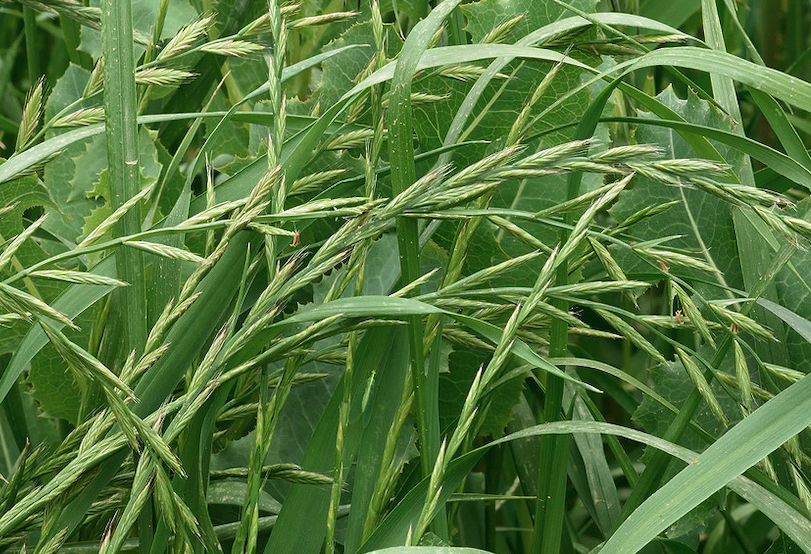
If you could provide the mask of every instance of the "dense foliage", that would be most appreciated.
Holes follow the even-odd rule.
[[[242,553],[489,552],[811,553],[811,345],[811,222],[808,218],[811,160],[806,147],[811,90],[807,77],[809,8],[802,3],[633,0],[302,0],[297,3],[236,0],[17,0],[0,3],[0,515],[0,551],[19,553]]]

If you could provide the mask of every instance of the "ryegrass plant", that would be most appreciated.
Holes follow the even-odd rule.
[[[0,191],[0,550],[18,553],[212,553],[517,552],[811,552],[808,428],[811,422],[809,258],[811,161],[805,145],[811,101],[807,39],[794,25],[810,15],[800,5],[780,9],[752,0],[740,12],[733,2],[694,1],[672,10],[662,2],[575,0],[251,3],[228,0],[27,0],[0,5]],[[791,55],[780,58],[768,33],[778,33]]]

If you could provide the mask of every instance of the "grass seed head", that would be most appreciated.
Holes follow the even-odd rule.
[[[776,364],[763,362],[763,366],[772,374],[791,383],[794,383],[799,381],[806,377],[806,374],[799,371]]]
[[[666,365],[667,361],[658,349],[657,349],[635,329],[623,319],[615,314],[605,309],[595,308],[595,311],[608,323],[622,335],[633,344],[648,354],[659,363]]]
[[[104,57],[99,57],[95,64],[88,81],[84,89],[82,96],[84,98],[90,98],[102,90],[103,84]]]
[[[19,249],[26,240],[46,221],[48,214],[46,213],[25,229],[25,230],[12,240],[0,254],[0,271],[1,273],[12,260]]]
[[[498,44],[504,42],[509,36],[515,28],[524,18],[526,14],[519,14],[495,26],[479,41],[484,44]]]
[[[647,247],[635,247],[634,251],[638,252],[644,255],[660,261],[667,266],[674,265],[705,272],[714,273],[715,269],[707,263],[695,257],[665,249],[645,246]]]
[[[518,166],[524,168],[529,168],[547,165],[554,163],[565,158],[585,154],[593,141],[587,140],[578,140],[565,143],[548,148],[527,157],[519,162]]]
[[[0,283],[0,304],[10,311],[13,311],[27,320],[33,315],[43,316],[60,322],[75,330],[80,329],[70,318],[41,300],[25,292],[13,287]]]
[[[136,71],[135,78],[138,84],[172,88],[177,87],[187,82],[197,76],[193,73],[188,71],[177,69],[161,67],[153,67]]]
[[[169,245],[144,241],[124,241],[123,244],[146,252],[170,259],[182,261],[186,261],[198,264],[206,263],[205,259],[189,251]]]
[[[187,50],[207,33],[214,16],[210,15],[197,20],[180,29],[174,37],[170,40],[156,57],[156,61],[165,61],[174,57],[182,53]]]
[[[594,155],[589,158],[596,163],[612,163],[623,162],[632,159],[655,155],[659,155],[663,152],[659,147],[652,145],[624,145],[608,149],[600,153]]]
[[[463,64],[444,68],[439,71],[440,76],[451,78],[463,82],[474,82],[486,72],[486,69],[481,67],[469,64]],[[501,73],[497,73],[494,78],[503,79],[509,78],[508,76]]]
[[[25,148],[39,126],[42,115],[44,103],[44,89],[45,85],[44,78],[40,78],[36,83],[29,93],[25,104],[16,142],[16,151],[19,152]]]
[[[678,298],[683,309],[689,319],[702,338],[711,346],[715,346],[713,338],[706,321],[698,308],[686,291],[677,283],[671,281],[671,287]]]
[[[689,354],[680,348],[676,348],[678,357],[699,392],[709,406],[714,415],[726,426],[728,423],[726,416],[712,389],[698,366],[692,359]]]
[[[289,22],[287,26],[292,29],[297,29],[332,23],[342,21],[347,21],[353,19],[359,15],[359,12],[333,12],[316,16],[306,17],[295,20]]]
[[[716,302],[710,301],[705,304],[715,313],[730,323],[736,331],[745,331],[750,333],[755,336],[771,341],[777,342],[776,338],[769,330],[753,319],[742,313],[731,310]]]
[[[235,57],[246,57],[260,52],[264,50],[264,46],[249,41],[228,39],[221,40],[205,44],[199,48],[201,51],[214,54]]]
[[[51,121],[50,125],[55,128],[85,126],[99,123],[104,121],[104,107],[91,107],[89,108],[82,108],[76,111]]]

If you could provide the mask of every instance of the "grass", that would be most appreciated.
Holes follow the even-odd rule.
[[[811,318],[808,121],[811,101],[805,7],[696,0],[674,9],[659,1],[602,0],[389,2],[180,0],[28,0],[0,5],[0,456],[0,551],[43,554],[202,552],[242,554],[408,552],[649,553],[811,553],[809,461]]]

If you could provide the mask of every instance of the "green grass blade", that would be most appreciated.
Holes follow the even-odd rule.
[[[811,322],[785,307],[780,305],[765,298],[758,298],[757,303],[770,311],[775,315],[781,319],[790,327],[807,341],[811,344]]]
[[[700,455],[697,459],[641,504],[616,531],[601,550],[603,554],[632,554],[640,550],[657,535],[694,507],[743,473],[785,442],[811,424],[811,379],[805,378],[786,389],[731,429]],[[806,552],[811,551],[811,544],[807,538],[803,544]]]
[[[286,498],[273,531],[265,549],[265,554],[318,554],[325,538],[330,489],[303,485],[294,485]],[[368,331],[361,340],[358,349],[357,364],[353,370],[351,390],[358,391],[353,397],[349,428],[344,440],[344,463],[348,463],[356,451],[362,433],[361,396],[374,369],[380,373],[385,373],[383,365],[405,362],[405,352],[401,353],[399,362],[386,355],[393,342],[405,343],[406,335],[403,329],[388,327],[378,327]],[[308,444],[300,465],[307,471],[330,472],[334,467],[334,444],[339,418],[338,413],[343,394],[342,389],[345,384],[342,380],[334,392],[323,412]],[[301,521],[308,521],[307,533],[301,533]],[[371,401],[376,402],[379,395],[375,395]]]
[[[408,373],[408,355],[402,331],[395,335],[388,355],[392,363],[381,367],[386,371],[379,371],[374,377],[372,402],[361,418],[362,428],[352,489],[351,506],[371,506],[376,486],[380,481],[381,475],[385,475],[389,468],[380,466],[383,459],[387,438],[393,428]],[[364,524],[366,520],[366,510],[350,510],[344,542],[344,552],[355,553],[362,542]]]
[[[697,461],[702,457],[687,449],[649,434],[609,423],[568,421],[563,421],[534,426],[516,432],[483,446],[453,460],[446,471],[443,487],[443,498],[450,498],[451,493],[472,469],[488,449],[500,444],[523,438],[547,435],[575,433],[595,433],[610,434],[648,445],[690,464],[686,470],[693,469],[699,472],[706,467]],[[725,484],[767,515],[794,540],[801,544],[811,545],[811,523],[806,516],[777,496],[744,477],[733,476],[724,483],[719,484],[713,491],[722,488]],[[411,526],[415,525],[423,506],[428,480],[424,479],[419,485],[412,488],[392,511],[375,533],[364,545],[360,552],[369,552],[398,544],[402,544]],[[636,552],[629,549],[614,552]]]
[[[811,157],[797,131],[791,123],[782,107],[769,95],[755,89],[749,88],[749,91],[762,114],[767,120],[788,156],[807,169],[811,169]]]
[[[811,112],[811,84],[798,78],[771,68],[760,66],[727,53],[695,47],[676,47],[655,51],[640,57],[631,63],[629,71],[661,65],[669,65],[701,71],[726,77],[766,93],[789,104]]]
[[[620,501],[618,495],[617,486],[611,474],[611,469],[606,458],[604,443],[598,435],[578,435],[573,436],[574,444],[579,452],[583,462],[582,470],[585,475],[587,488],[582,495],[584,501],[591,504],[595,521],[604,536],[608,536],[619,520],[620,512]],[[574,402],[572,419],[590,421],[595,421],[582,397],[576,394],[569,400]]]

